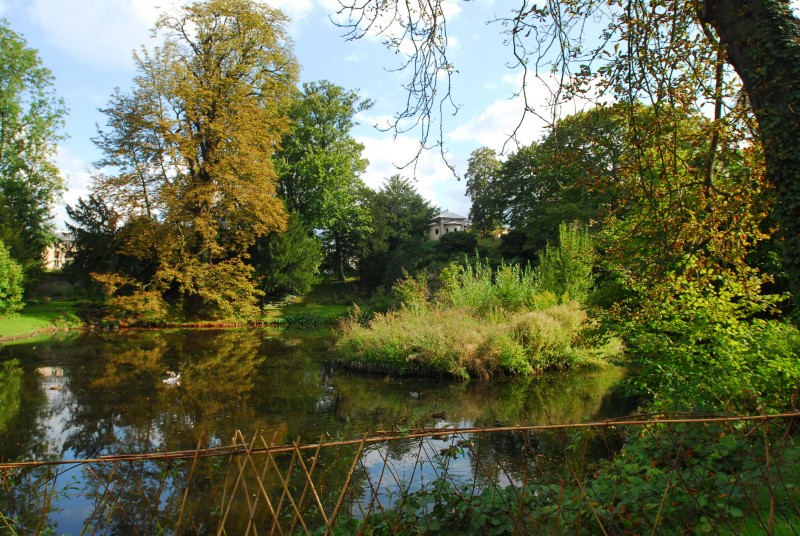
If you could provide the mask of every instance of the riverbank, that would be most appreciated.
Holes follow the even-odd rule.
[[[345,304],[340,296],[331,293],[330,285],[326,285],[307,296],[267,305],[263,309],[262,316],[257,320],[249,322],[231,320],[187,321],[169,321],[125,324],[125,327],[205,329],[214,328],[230,328],[248,326],[296,326],[300,327],[330,325],[349,315],[351,304]],[[119,323],[110,318],[100,318],[88,322],[79,311],[83,300],[45,300],[40,303],[29,304],[19,313],[10,317],[0,319],[0,343],[30,339],[65,330],[87,328],[92,324],[111,329],[122,327]],[[328,303],[337,298],[341,303]]]
[[[22,311],[15,315],[0,319],[0,342],[6,342],[36,337],[45,334],[83,327],[83,323],[77,314],[78,302],[73,300],[54,301],[27,305]]]

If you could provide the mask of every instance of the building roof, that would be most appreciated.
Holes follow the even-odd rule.
[[[59,231],[55,231],[55,237],[58,241],[67,243],[71,243],[75,241],[73,233],[69,232]]]
[[[438,214],[434,219],[438,219],[457,220],[465,220],[467,217],[448,211],[443,211]]]

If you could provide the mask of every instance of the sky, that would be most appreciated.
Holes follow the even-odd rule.
[[[161,40],[152,38],[150,31],[162,9],[173,9],[187,0],[0,0],[0,18],[6,19],[11,29],[24,37],[30,47],[38,50],[44,65],[54,73],[56,93],[64,99],[70,111],[64,132],[68,136],[58,147],[57,163],[68,187],[55,212],[55,224],[62,230],[67,216],[63,206],[89,194],[91,165],[102,156],[91,140],[97,133],[97,125],[105,125],[105,117],[98,109],[106,105],[114,89],[130,90],[136,72],[132,51],[159,45]],[[358,115],[359,125],[351,132],[365,147],[363,155],[371,162],[362,178],[371,188],[379,189],[385,179],[396,173],[414,180],[419,193],[441,209],[468,215],[470,203],[465,194],[465,181],[457,179],[436,150],[424,152],[414,168],[397,169],[413,158],[419,147],[419,132],[413,131],[396,136],[375,128],[406,107],[407,92],[402,88],[408,74],[396,71],[403,57],[385,48],[380,39],[374,36],[351,42],[343,37],[344,30],[331,22],[339,5],[337,0],[260,0],[284,11],[291,18],[287,30],[293,40],[295,54],[302,67],[300,82],[328,80],[375,102],[373,108]],[[457,71],[453,78],[453,100],[460,108],[455,116],[449,111],[444,114],[444,149],[457,174],[464,176],[470,152],[485,145],[499,152],[513,150],[517,146],[504,144],[520,120],[523,107],[520,99],[512,97],[520,87],[521,73],[507,67],[512,52],[504,45],[503,26],[486,22],[508,14],[509,0],[446,0],[449,58]],[[546,122],[533,115],[527,115],[516,141],[526,145],[542,137]],[[529,85],[529,102],[546,110],[549,92],[542,82]],[[562,116],[586,105],[579,102],[560,110]],[[800,0],[791,2],[797,14]]]
[[[130,89],[136,72],[132,51],[157,46],[161,39],[153,39],[150,31],[162,7],[169,9],[183,0],[0,0],[0,16],[39,53],[43,64],[54,73],[56,94],[65,100],[69,111],[64,132],[68,137],[58,145],[57,163],[68,187],[54,214],[56,226],[63,230],[66,217],[64,204],[74,204],[79,197],[89,195],[91,164],[102,156],[91,140],[106,118],[98,109],[106,105],[115,88]],[[347,89],[357,89],[362,97],[375,101],[373,108],[360,114],[353,136],[366,147],[363,154],[371,163],[362,178],[371,188],[379,189],[385,179],[397,172],[414,180],[419,193],[441,209],[468,215],[470,205],[463,178],[458,181],[436,150],[423,153],[415,168],[396,169],[416,155],[420,140],[416,130],[396,136],[375,128],[404,108],[407,95],[402,85],[407,75],[395,71],[402,57],[387,49],[376,36],[349,42],[343,36],[344,30],[330,22],[338,7],[338,0],[275,0],[267,3],[284,11],[291,18],[287,30],[294,42],[294,52],[302,68],[300,82],[328,80]],[[461,107],[455,117],[447,112],[443,130],[448,160],[463,177],[471,151],[486,145],[500,152],[508,136],[520,119],[521,103],[512,97],[519,85],[519,74],[504,65],[510,53],[503,45],[502,26],[486,23],[508,8],[490,1],[465,3],[455,0],[447,3],[450,60],[458,71],[454,78],[454,102]],[[528,117],[519,140],[528,144],[541,136],[544,122]]]

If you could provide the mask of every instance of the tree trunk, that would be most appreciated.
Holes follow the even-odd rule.
[[[341,237],[338,232],[333,231],[336,266],[338,278],[340,282],[346,282],[345,267],[345,255],[343,249],[344,248]]]
[[[701,0],[699,18],[714,28],[726,49],[728,60],[741,78],[757,120],[765,154],[768,179],[776,189],[776,212],[784,241],[784,268],[789,276],[794,294],[798,297],[800,290],[800,114],[800,21],[793,14],[787,0]]]

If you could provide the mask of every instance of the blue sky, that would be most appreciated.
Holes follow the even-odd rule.
[[[70,111],[65,130],[68,138],[60,144],[57,161],[69,188],[55,213],[57,226],[62,229],[65,216],[63,203],[72,203],[89,192],[89,167],[100,155],[91,140],[104,117],[97,109],[106,105],[115,87],[129,90],[135,71],[131,52],[144,45],[149,48],[160,43],[149,36],[161,6],[175,5],[171,0],[0,0],[0,17],[5,18],[13,30],[23,35],[29,46],[38,50],[45,66],[54,73],[56,93],[65,100]],[[375,128],[404,107],[406,94],[401,87],[406,75],[390,71],[399,65],[400,57],[384,47],[379,39],[372,37],[349,43],[329,20],[339,4],[334,0],[277,0],[269,4],[282,10],[292,18],[287,30],[295,42],[295,53],[302,67],[301,82],[326,79],[348,89],[358,89],[363,97],[375,100],[375,107],[359,116],[360,125],[353,133],[364,146],[370,165],[363,178],[368,185],[377,189],[386,177],[398,172],[415,180],[420,193],[442,208],[467,215],[470,201],[464,196],[464,181],[455,178],[435,150],[423,154],[415,170],[397,170],[394,166],[407,162],[419,147],[418,134],[412,131],[396,138]],[[464,3],[458,0],[447,3],[451,59],[459,73],[455,76],[454,99],[462,107],[454,118],[448,115],[444,128],[446,150],[459,175],[465,173],[469,152],[484,145],[500,150],[510,131],[520,118],[521,102],[510,98],[518,87],[519,75],[504,65],[509,53],[503,46],[502,27],[485,23],[509,8],[489,1]],[[527,143],[539,137],[543,122],[528,118],[521,140]]]
[[[161,42],[150,37],[150,31],[162,7],[168,9],[186,0],[0,0],[0,17],[7,19],[11,28],[24,36],[29,46],[38,50],[45,66],[54,73],[56,93],[65,100],[70,110],[65,129],[68,138],[60,144],[57,161],[69,188],[55,213],[57,227],[62,228],[66,215],[62,203],[72,203],[89,192],[89,166],[100,156],[90,139],[96,135],[96,126],[106,120],[97,109],[106,105],[115,87],[128,90],[136,73],[131,52],[145,45],[149,49]],[[398,170],[394,167],[410,161],[420,145],[415,130],[397,137],[373,128],[404,108],[407,96],[402,86],[407,74],[390,71],[401,63],[402,56],[386,49],[378,38],[372,37],[349,43],[342,36],[343,30],[329,21],[339,7],[338,0],[272,0],[267,3],[284,11],[292,19],[287,29],[295,44],[295,54],[302,67],[301,82],[326,79],[347,89],[358,89],[363,97],[375,100],[375,107],[359,116],[360,124],[352,133],[365,147],[364,156],[371,162],[363,178],[370,187],[378,188],[386,177],[398,172],[415,180],[419,192],[439,207],[467,215],[469,208],[464,181],[457,180],[436,151],[424,152],[415,169]],[[445,0],[449,34],[449,58],[458,72],[454,77],[453,99],[461,108],[456,116],[445,113],[444,140],[449,159],[461,176],[466,171],[469,154],[482,145],[499,151],[520,119],[523,107],[520,99],[511,97],[519,88],[521,74],[507,67],[512,52],[503,45],[502,25],[488,22],[499,16],[507,16],[513,4],[506,0]],[[529,102],[547,116],[550,93],[542,80],[529,81]],[[518,142],[527,144],[539,138],[546,122],[530,114],[519,132]],[[586,103],[563,106],[558,115],[567,115]],[[792,0],[797,13],[800,0]]]

